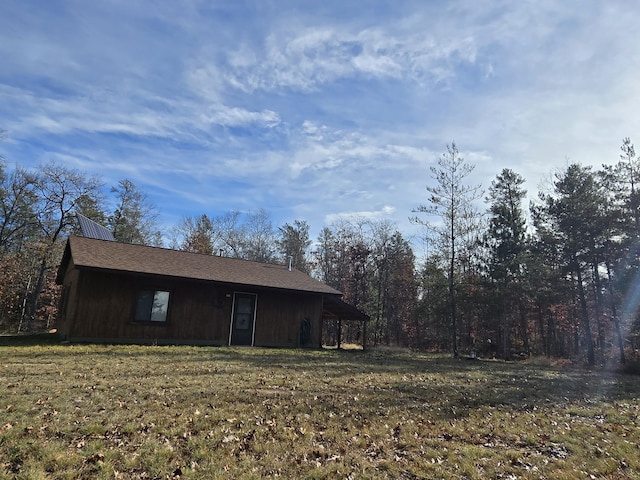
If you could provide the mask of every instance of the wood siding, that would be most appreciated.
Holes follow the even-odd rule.
[[[257,305],[254,346],[280,346],[295,347],[300,346],[300,328],[302,320],[308,318],[311,325],[312,339],[306,346],[320,347],[322,295],[313,293],[289,292],[247,286],[243,288],[209,282],[134,275],[74,269],[70,262],[65,278],[64,287],[68,287],[64,308],[59,317],[61,321],[60,335],[67,339],[113,342],[152,343],[177,343],[223,345],[228,345],[234,291],[257,294]],[[138,292],[143,289],[164,290],[171,292],[166,322],[134,322],[135,305]]]
[[[56,326],[58,335],[63,338],[68,338],[75,312],[77,303],[77,295],[79,275],[79,271],[74,268],[73,262],[69,262],[65,275],[62,290],[62,296],[58,313],[56,320]]]
[[[306,346],[319,347],[320,343],[318,333],[320,329],[320,324],[322,312],[322,296],[318,294],[294,293],[272,291],[259,293],[257,301],[257,310],[255,332],[255,346],[269,346],[292,347]],[[304,319],[308,319],[311,324],[311,339],[307,345],[300,345],[300,337],[301,325]]]

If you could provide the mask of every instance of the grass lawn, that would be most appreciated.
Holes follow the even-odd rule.
[[[125,479],[206,478],[370,478],[541,479],[640,478],[640,377],[534,364],[455,360],[446,357],[385,350],[362,352],[328,350],[312,351],[244,348],[72,345],[0,339],[0,478],[120,478]]]

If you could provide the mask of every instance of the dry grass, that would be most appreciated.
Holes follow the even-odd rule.
[[[400,351],[301,351],[297,350],[32,344],[6,341],[0,352],[0,478],[258,478],[277,475],[286,478],[396,478],[515,479],[640,478],[640,378],[522,363],[455,360]]]

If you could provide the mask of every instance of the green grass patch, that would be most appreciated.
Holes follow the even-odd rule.
[[[0,478],[117,478],[150,479],[181,478],[259,478],[269,476],[292,478],[435,478],[470,479],[497,478],[640,478],[640,377],[540,364],[458,360],[403,351],[323,351],[243,348],[76,345],[3,340],[0,357]]]

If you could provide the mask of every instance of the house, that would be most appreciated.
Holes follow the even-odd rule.
[[[362,322],[365,327],[368,316],[342,301],[340,292],[300,271],[283,266],[161,248],[121,243],[104,239],[70,236],[55,280],[63,287],[57,326],[59,336],[70,341],[95,341],[113,343],[137,343],[306,347],[322,347],[322,322],[331,319]]]

